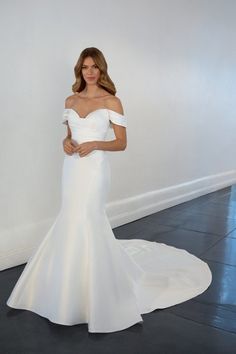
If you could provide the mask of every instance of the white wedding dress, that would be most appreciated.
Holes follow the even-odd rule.
[[[212,274],[207,264],[185,250],[152,241],[141,239],[116,239],[105,211],[105,205],[110,183],[110,167],[106,150],[95,150],[82,158],[78,153],[64,156],[62,176],[62,202],[58,216],[40,244],[30,257],[7,301],[8,306],[32,311],[58,324],[71,325],[87,323],[89,332],[111,332],[125,329],[143,320],[141,314],[168,307],[190,299],[204,292],[209,286],[212,280]],[[69,123],[73,139],[80,143],[93,140],[104,140],[112,123],[127,127],[127,117],[112,110],[103,108],[95,110],[83,118],[73,109],[64,108],[63,123]]]

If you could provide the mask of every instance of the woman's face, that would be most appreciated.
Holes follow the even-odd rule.
[[[84,79],[87,84],[96,84],[97,81],[100,75],[100,71],[98,67],[95,63],[92,57],[87,57],[86,59],[85,57],[82,67],[82,74]]]

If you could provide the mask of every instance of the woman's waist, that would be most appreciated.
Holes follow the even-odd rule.
[[[72,132],[71,140],[72,138],[76,143],[80,144],[85,142],[98,141],[105,140],[105,137],[103,135],[93,134],[95,135],[78,134],[78,133],[76,134]]]
[[[77,152],[75,152],[71,155],[67,155],[70,157],[74,159],[81,160],[88,160],[100,162],[105,161],[105,160],[108,161],[107,151],[103,150],[99,150],[95,149],[85,155],[82,155],[82,156]]]

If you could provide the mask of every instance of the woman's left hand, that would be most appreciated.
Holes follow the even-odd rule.
[[[96,143],[93,141],[88,141],[90,142],[85,142],[77,145],[74,149],[74,153],[79,153],[80,157],[81,157],[85,156],[91,152],[96,149]]]

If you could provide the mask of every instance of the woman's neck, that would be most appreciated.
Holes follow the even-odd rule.
[[[84,98],[85,97],[89,99],[90,98],[95,98],[100,95],[99,94],[101,90],[97,85],[87,85],[83,91]]]

